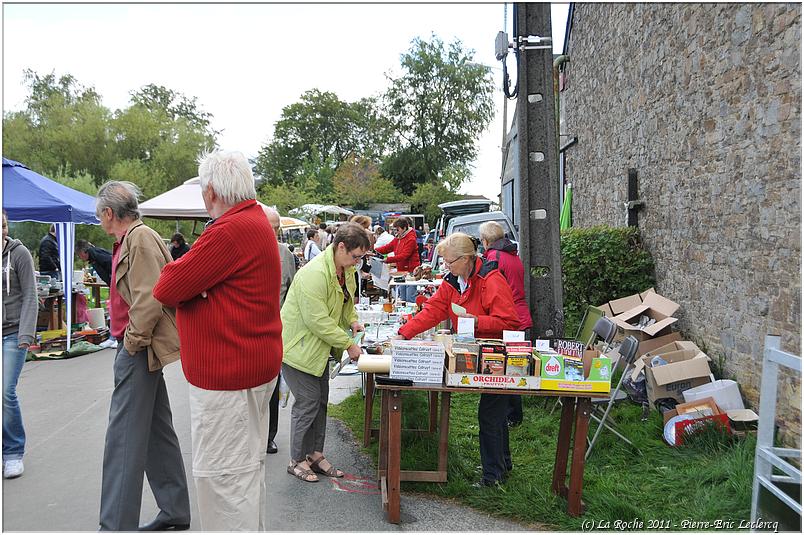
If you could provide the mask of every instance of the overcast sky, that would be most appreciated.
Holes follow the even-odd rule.
[[[399,73],[399,59],[415,37],[429,38],[433,32],[447,43],[458,37],[467,49],[474,49],[476,61],[494,67],[496,118],[478,142],[479,154],[471,181],[464,185],[461,192],[484,195],[496,201],[500,188],[502,113],[501,64],[494,58],[494,40],[504,21],[504,4],[308,5],[277,5],[43,4],[3,5],[3,111],[21,110],[26,93],[22,78],[23,69],[30,68],[40,73],[71,74],[86,86],[94,86],[111,110],[128,106],[129,92],[152,82],[197,98],[200,107],[214,116],[213,127],[222,131],[218,143],[224,149],[239,150],[252,158],[269,139],[283,107],[297,101],[304,91],[315,88],[336,93],[342,100],[351,101],[383,92],[387,84],[385,73]],[[554,4],[553,9],[553,32],[556,50],[562,46],[568,4]],[[509,4],[507,22],[510,36],[513,5]],[[510,123],[514,103],[510,101],[508,119]]]

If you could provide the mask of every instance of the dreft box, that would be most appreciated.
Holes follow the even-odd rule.
[[[685,402],[682,392],[688,389],[708,383],[713,380],[709,364],[710,358],[704,353],[691,341],[677,341],[647,353],[635,361],[631,379],[635,380],[644,369],[648,400],[652,406],[657,399],[672,398],[681,403]],[[659,366],[651,367],[651,359],[658,356],[668,363]]]
[[[680,305],[654,292],[649,292],[645,297],[641,305],[632,308],[614,317],[613,320],[617,326],[624,330],[625,336],[633,336],[640,341],[670,333],[670,326],[679,320],[672,315],[679,309]],[[637,325],[641,316],[646,316],[652,320],[651,324],[643,327]]]

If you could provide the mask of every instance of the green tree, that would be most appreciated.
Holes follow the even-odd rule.
[[[435,223],[441,214],[441,210],[437,205],[447,202],[457,200],[459,195],[443,184],[430,183],[419,183],[410,198],[412,213],[420,213],[425,215],[425,221],[433,228]]]
[[[210,127],[211,115],[198,108],[195,98],[190,98],[164,87],[151,84],[131,93],[132,106],[116,112],[110,126],[115,141],[114,150],[115,162],[110,170],[110,176],[115,179],[131,180],[140,186],[146,199],[173,188],[197,174],[198,159],[201,154],[214,149],[217,132]]]
[[[495,113],[492,97],[494,85],[489,68],[473,62],[474,50],[464,50],[458,39],[447,46],[434,34],[429,42],[418,38],[414,39],[408,52],[402,55],[401,62],[402,73],[397,77],[388,76],[390,85],[383,98],[383,107],[387,123],[393,134],[392,144],[393,154],[386,159],[382,168],[383,174],[393,179],[407,195],[412,193],[418,183],[442,181],[444,172],[451,166],[466,167],[477,157],[476,140],[489,125]]]
[[[19,161],[40,173],[52,175],[63,169],[69,168],[78,172],[87,172],[97,180],[106,176],[111,163],[109,151],[110,138],[108,128],[110,113],[101,103],[101,98],[93,88],[84,87],[72,76],[68,74],[57,77],[54,71],[46,75],[40,75],[29,69],[24,71],[24,79],[29,91],[24,110],[4,114],[3,122],[3,156]]]
[[[396,202],[402,195],[390,180],[381,176],[377,164],[367,158],[362,158],[352,153],[338,168],[334,175],[333,180],[337,203],[359,209],[366,209],[370,203]]]
[[[280,119],[276,122],[272,141],[260,149],[255,164],[255,171],[273,185],[297,183],[312,175],[331,180],[333,173],[351,152],[368,156],[377,156],[382,154],[386,136],[381,117],[377,111],[375,101],[368,98],[352,103],[342,101],[333,93],[312,89],[302,94],[300,101],[284,107]]]

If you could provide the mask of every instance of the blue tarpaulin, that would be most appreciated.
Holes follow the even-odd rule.
[[[99,222],[95,215],[95,198],[46,178],[31,170],[19,162],[3,158],[3,207],[6,211],[10,221],[33,221],[45,223],[65,223],[98,224]]]
[[[100,224],[95,215],[95,198],[46,178],[31,170],[19,162],[3,158],[3,208],[6,212],[9,221],[31,221],[55,224],[60,258],[62,280],[65,295],[70,295],[72,286],[73,268],[74,230],[75,224]],[[67,340],[67,348],[71,348],[71,330],[69,325],[73,304],[71,299],[66,299],[66,315],[68,319]]]

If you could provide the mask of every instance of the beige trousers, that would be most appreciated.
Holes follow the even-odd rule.
[[[232,391],[205,390],[189,385],[193,463],[193,473],[199,510],[202,531],[265,531],[266,500],[265,465],[269,419],[269,404],[276,382],[276,378],[272,382],[249,389]]]

